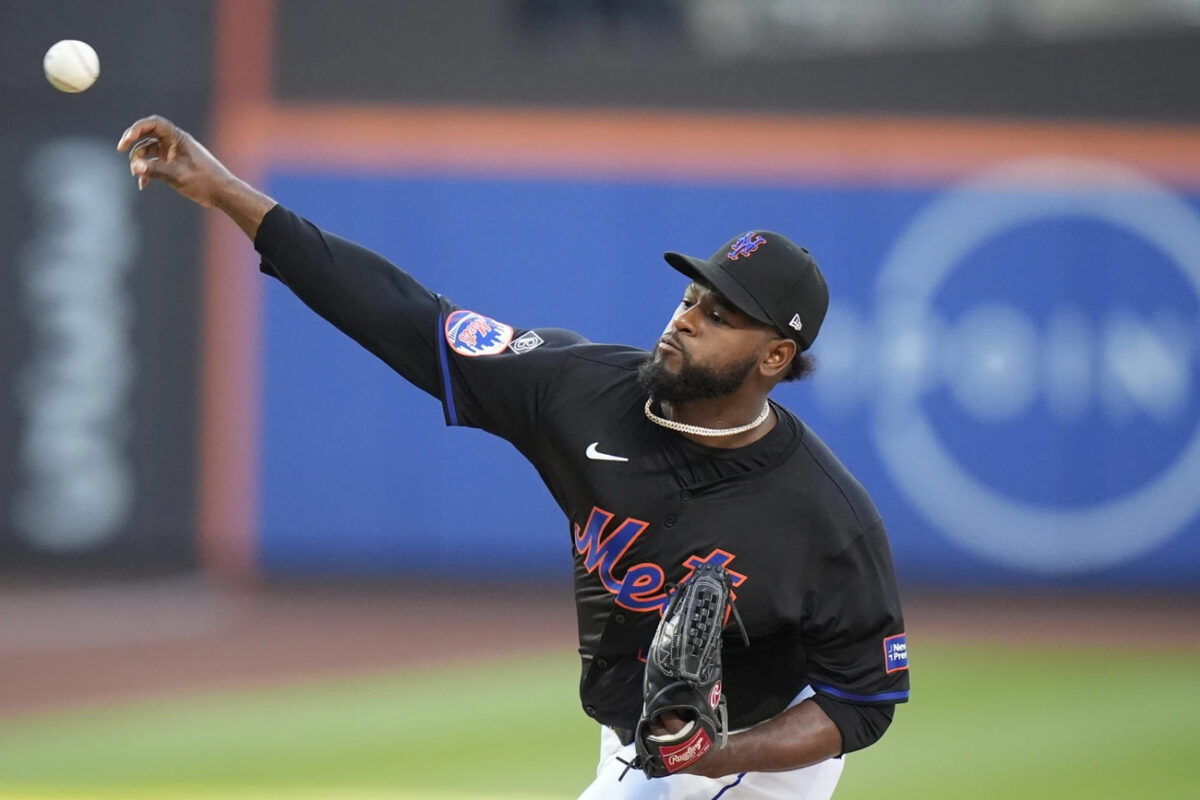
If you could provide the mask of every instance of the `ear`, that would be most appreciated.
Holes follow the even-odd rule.
[[[786,373],[797,353],[797,346],[793,340],[786,338],[774,338],[768,344],[766,355],[760,363],[760,373],[765,377],[773,379],[781,379]]]

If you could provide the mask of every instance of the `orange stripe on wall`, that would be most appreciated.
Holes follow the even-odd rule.
[[[261,289],[251,247],[234,223],[215,212],[208,212],[203,311],[198,527],[202,560],[208,570],[225,578],[247,579],[254,571],[258,506],[258,455],[259,295]],[[234,172],[256,183],[261,163],[237,146],[243,113],[268,101],[273,57],[273,0],[217,0],[215,5],[213,130],[210,144]]]
[[[405,169],[521,174],[558,174],[767,182],[822,179],[916,182],[938,182],[959,178],[1002,161],[1039,156],[1071,156],[1119,161],[1172,184],[1200,185],[1200,126],[1018,122],[1005,120],[824,117],[625,111],[528,111],[342,106],[261,107],[240,116],[234,134],[239,145],[278,166],[316,166],[354,172]]]

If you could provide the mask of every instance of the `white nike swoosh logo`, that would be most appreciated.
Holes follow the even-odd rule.
[[[629,458],[612,455],[600,452],[597,448],[599,442],[593,442],[586,448],[586,454],[589,459],[595,460],[621,462],[627,462]]]

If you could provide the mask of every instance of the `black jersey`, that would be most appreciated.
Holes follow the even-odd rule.
[[[509,440],[535,467],[567,518],[572,549],[582,671],[580,695],[586,713],[605,724],[632,729],[640,716],[644,656],[671,588],[701,563],[721,563],[733,576],[735,602],[749,634],[749,647],[733,635],[722,649],[731,728],[746,727],[778,714],[808,684],[824,696],[851,703],[889,705],[908,699],[907,654],[900,606],[884,524],[864,489],[806,425],[775,403],[778,423],[765,437],[735,451],[706,447],[648,421],[635,369],[649,354],[631,347],[595,344],[568,330],[517,327],[453,305],[377,255],[330,234],[278,206],[265,217],[254,244],[264,256],[263,269],[288,285],[301,299],[420,388],[441,400],[447,424],[478,427]]]

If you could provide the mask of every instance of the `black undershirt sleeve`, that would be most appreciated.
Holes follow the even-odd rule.
[[[867,747],[880,739],[891,723],[895,709],[895,705],[870,705],[850,703],[826,695],[818,694],[811,699],[829,716],[841,733],[843,745],[842,754],[856,751]]]

